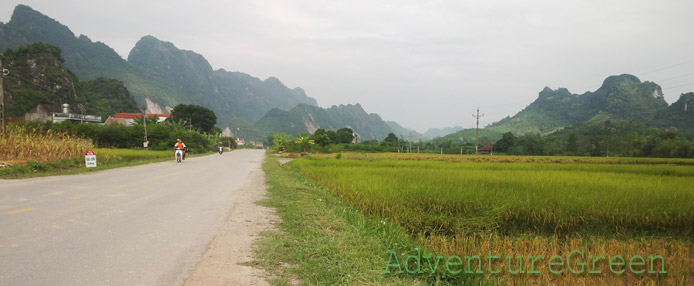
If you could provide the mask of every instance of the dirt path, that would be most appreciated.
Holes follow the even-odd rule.
[[[222,227],[218,235],[214,238],[205,254],[190,277],[186,279],[184,285],[190,286],[205,285],[268,285],[265,279],[265,273],[261,270],[250,266],[240,265],[253,260],[253,251],[252,244],[261,232],[272,228],[272,222],[279,219],[274,213],[273,209],[257,205],[255,202],[265,197],[266,192],[265,177],[264,173],[260,168],[252,172],[236,199],[235,204],[226,222]]]

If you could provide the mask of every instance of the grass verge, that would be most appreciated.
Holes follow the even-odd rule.
[[[299,283],[310,285],[432,285],[445,285],[450,283],[447,277],[430,275],[383,274],[390,259],[387,251],[391,250],[398,254],[399,263],[403,265],[407,254],[412,254],[416,244],[399,225],[381,220],[377,217],[368,217],[314,181],[302,175],[291,165],[280,165],[275,156],[270,155],[264,164],[268,189],[268,198],[262,201],[262,205],[275,208],[282,221],[277,224],[278,230],[264,232],[257,245],[258,257],[254,264],[263,268],[271,275],[271,285],[290,285]],[[460,277],[456,277],[456,285],[462,282]]]
[[[160,162],[168,160],[173,160],[173,151],[153,151],[122,149],[96,148],[95,151],[97,158],[97,167],[86,168],[85,165],[84,157],[76,158],[72,158],[46,162],[30,160],[14,164],[9,167],[4,167],[0,168],[0,179],[16,179],[47,176],[76,174],[104,170],[122,167],[139,165]],[[193,156],[205,155],[205,154],[196,154]]]

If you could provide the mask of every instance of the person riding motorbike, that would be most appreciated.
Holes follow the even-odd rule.
[[[218,147],[219,153],[220,155],[224,152],[223,151],[224,146],[222,142],[219,142]]]
[[[177,143],[174,145],[174,149],[176,150],[178,149],[182,150],[182,159],[185,160],[186,152],[187,148],[185,144],[180,140],[182,139],[177,139]]]

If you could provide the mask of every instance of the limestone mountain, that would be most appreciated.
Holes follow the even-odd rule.
[[[616,119],[634,121],[650,125],[656,125],[656,118],[668,109],[667,103],[664,99],[660,86],[652,82],[642,82],[633,75],[624,74],[616,76],[609,76],[598,90],[579,95],[570,93],[567,89],[561,88],[554,90],[548,87],[544,88],[534,102],[514,116],[505,118],[485,128],[500,132],[511,132],[515,134],[536,133],[546,134],[577,123],[590,120],[599,120]]]
[[[271,108],[289,109],[300,103],[316,105],[315,99],[308,97],[301,88],[289,89],[277,79],[272,77],[265,80],[261,80],[240,72],[228,72],[224,70],[214,70],[204,57],[191,51],[180,50],[170,43],[162,41],[150,36],[143,37],[130,52],[127,61],[119,56],[113,49],[100,42],[92,42],[86,35],[75,36],[68,27],[24,5],[17,5],[9,23],[0,23],[0,51],[15,49],[32,43],[43,42],[59,47],[66,67],[74,72],[77,77],[84,80],[89,80],[101,77],[115,78],[123,82],[139,104],[147,103],[152,112],[160,112],[181,103],[202,105],[211,109],[218,115],[218,125],[225,126],[235,118],[242,118],[248,121],[254,121],[261,118]]]
[[[466,129],[460,126],[454,126],[456,127],[435,128],[430,128],[422,135],[426,138],[432,138],[445,136],[449,134],[455,133],[459,131]]]
[[[659,123],[661,123],[663,127],[670,129],[674,128],[681,130],[694,130],[694,91],[681,95],[679,99],[668,107],[667,112],[663,113],[658,117]]]
[[[287,111],[276,109],[269,111],[265,116],[255,123],[254,128],[259,134],[255,136],[263,139],[275,132],[283,132],[295,136],[301,133],[312,133],[319,128],[330,130],[337,130],[344,127],[350,128],[358,135],[359,141],[375,139],[382,140],[390,133],[395,131],[378,115],[373,113],[370,114],[365,111],[360,104],[333,106],[329,108],[323,108],[306,104],[301,104]]]
[[[386,122],[391,129],[392,129],[394,134],[399,138],[403,138],[409,140],[418,141],[428,139],[423,135],[416,131],[412,129],[401,126],[399,123],[392,121],[386,121]],[[380,140],[384,138],[379,139]]]
[[[100,115],[103,119],[116,112],[137,112],[137,105],[132,97],[122,82],[112,79],[102,78],[86,81],[80,81],[63,63],[60,49],[51,45],[39,43],[21,47],[16,50],[8,49],[4,54],[3,67],[9,70],[10,74],[4,80],[6,112],[8,117],[22,118],[27,111],[39,104],[58,107],[65,103],[70,104],[75,112],[79,112],[83,110],[85,114]]]

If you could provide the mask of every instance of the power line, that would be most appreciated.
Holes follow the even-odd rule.
[[[13,77],[17,79],[28,83],[38,88],[51,93],[53,94],[57,92],[56,90],[51,90],[48,88],[37,84],[32,81],[22,77],[18,76],[14,74],[8,74],[8,76]]]
[[[694,62],[694,59],[692,59],[676,64],[660,68],[643,73],[637,75],[640,77],[644,75],[668,69],[682,65],[692,62]]]
[[[660,68],[643,73],[637,74],[638,77],[641,78],[645,75],[660,71],[666,70],[671,68],[676,67],[690,63],[694,62],[694,58],[686,61]],[[667,78],[660,80],[654,81],[652,82],[658,83],[675,79],[686,77],[694,74],[694,73],[688,73],[686,74],[680,75]],[[583,90],[590,91],[592,92],[600,87],[600,85],[595,85],[595,84],[590,87],[579,89],[579,92]],[[680,85],[673,87],[665,88],[668,89],[690,85],[692,84],[683,84],[685,85]]]
[[[679,85],[666,88],[664,90],[675,88],[681,87],[685,86],[694,85],[694,82],[690,83]]]
[[[667,81],[674,79],[682,78],[687,76],[694,75],[694,73],[690,73],[682,75],[672,77],[659,80],[653,82],[659,82],[657,83]]]

